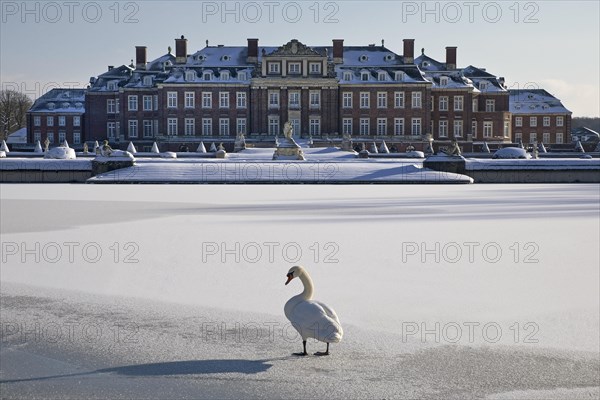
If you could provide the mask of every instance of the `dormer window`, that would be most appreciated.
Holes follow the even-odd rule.
[[[479,85],[479,89],[483,91],[483,90],[487,90],[488,86],[488,82],[480,82]]]
[[[364,55],[359,56],[359,60],[360,62],[364,62],[368,61],[368,56],[363,54]]]
[[[347,81],[351,81],[352,79],[352,73],[350,72],[344,72],[343,75],[343,80]]]
[[[48,109],[52,110],[53,109],[55,108],[55,103],[48,103]]]
[[[210,81],[212,78],[212,72],[208,71],[204,71],[206,72],[203,72],[203,80],[208,81]]]
[[[390,61],[394,60],[395,56],[392,54],[388,54],[384,56],[384,60],[389,62]]]
[[[291,74],[300,74],[300,63],[296,62],[290,62],[288,65],[288,73]]]
[[[117,83],[113,81],[107,83],[107,90],[111,91],[115,91],[117,88]]]
[[[172,66],[172,62],[170,60],[166,60],[168,61],[165,61],[164,65],[165,67],[169,67]]]
[[[63,104],[62,102],[62,108],[69,108],[70,104],[68,102],[64,102]]]
[[[228,71],[221,71],[220,74],[220,78],[222,81],[229,80],[230,78],[230,72]]]
[[[239,80],[243,81],[247,80],[247,73],[244,71],[240,72],[239,71],[237,75],[238,79]]]
[[[196,72],[194,71],[186,71],[185,74],[185,80],[188,81],[195,81],[196,79]]]
[[[369,74],[370,76],[369,72],[363,71],[365,72],[361,72],[361,80],[364,81],[368,81],[369,79]]]
[[[387,74],[385,72],[381,71],[379,72],[378,73],[378,81],[386,81],[386,78]]]
[[[449,79],[449,78],[445,76],[441,76],[443,77],[440,77],[440,84],[441,86],[445,86],[448,85]]]
[[[145,76],[143,79],[143,85],[146,86],[152,86],[153,81],[151,76]]]
[[[224,55],[221,57],[221,61],[228,61],[232,58],[228,55]]]
[[[321,63],[315,62],[311,62],[309,65],[310,73],[313,74],[317,74],[321,73]]]
[[[269,74],[279,74],[280,72],[280,64],[277,62],[269,62],[268,65],[268,70]]]
[[[421,63],[422,67],[429,67],[430,65],[431,64],[427,61],[424,61]]]
[[[404,72],[400,71],[396,71],[395,74],[395,80],[398,81],[403,81],[405,76]]]
[[[75,107],[78,108],[82,108],[82,104],[81,102],[77,102],[76,104],[75,102]]]

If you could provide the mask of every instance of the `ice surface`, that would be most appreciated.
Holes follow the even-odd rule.
[[[599,334],[599,185],[346,186],[182,186],[2,185],[0,195],[3,260],[0,275],[2,283],[2,392],[5,397],[218,398],[260,397],[315,398],[480,398],[503,393],[501,398],[527,398],[524,393],[577,398],[597,393]],[[342,342],[331,347],[332,357],[291,358],[289,353],[301,350],[301,342],[284,336],[283,304],[302,289],[297,281],[284,287],[286,270],[297,263],[308,268],[315,283],[315,299],[335,307],[345,332]],[[71,325],[101,327],[103,334],[97,340],[73,339],[49,340],[52,327]],[[125,343],[114,340],[114,325],[122,324],[127,334],[136,327],[136,342]],[[502,333],[495,344],[481,330],[486,323],[501,328]],[[261,330],[261,339],[236,340],[243,327]],[[434,332],[423,337],[406,329],[423,326]],[[29,334],[8,334],[14,326],[30,328]],[[479,323],[470,343],[465,325]],[[38,322],[46,336],[36,338],[31,329]],[[323,350],[323,343],[309,342],[309,352]],[[452,329],[462,326],[462,337],[454,343]],[[271,323],[281,329],[272,339],[267,333]],[[95,249],[101,249],[103,255],[95,262]],[[71,263],[67,243],[74,249]],[[63,252],[56,262],[56,246]],[[225,326],[224,336],[214,329]],[[469,258],[469,248],[474,248],[472,263]]]

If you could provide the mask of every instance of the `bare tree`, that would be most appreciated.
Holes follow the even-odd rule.
[[[0,140],[5,140],[9,134],[17,130],[26,126],[26,113],[32,105],[31,99],[25,94],[12,90],[0,90]]]

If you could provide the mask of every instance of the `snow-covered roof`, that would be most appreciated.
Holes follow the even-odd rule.
[[[6,142],[9,144],[20,144],[27,143],[27,129],[28,128],[24,127],[8,135]]]
[[[440,62],[428,56],[422,51],[422,54],[416,58],[415,57],[414,63],[419,66],[420,69],[427,72],[432,71],[446,71],[446,67],[445,63]]]
[[[85,89],[74,89],[56,88],[51,90],[37,99],[29,110],[29,112],[74,113],[85,113]]]
[[[570,114],[571,112],[562,104],[560,100],[553,96],[545,90],[541,89],[517,89],[513,90],[510,90],[509,98],[510,112],[514,114],[553,114],[557,113]]]

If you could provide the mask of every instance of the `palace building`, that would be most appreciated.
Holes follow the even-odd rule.
[[[146,46],[135,47],[135,62],[117,67],[109,66],[106,72],[92,78],[85,94],[85,118],[81,117],[79,135],[83,141],[108,140],[115,144],[133,142],[139,149],[147,149],[156,141],[166,149],[193,148],[201,141],[233,142],[238,133],[243,133],[248,141],[269,142],[281,133],[284,123],[289,120],[297,137],[325,140],[350,135],[356,141],[384,140],[395,144],[420,143],[429,135],[437,142],[445,143],[455,139],[464,147],[479,142],[512,143],[517,120],[511,117],[511,98],[502,78],[472,65],[464,68],[457,67],[457,47],[446,47],[446,59],[442,62],[427,56],[424,51],[415,59],[413,39],[403,39],[403,54],[399,55],[383,45],[345,46],[343,39],[334,39],[330,46],[308,46],[295,39],[281,46],[259,46],[259,39],[247,39],[246,46],[208,46],[189,54],[187,38],[175,39],[175,49],[149,62]],[[30,137],[32,142],[54,131],[35,127],[34,106],[32,110]],[[74,131],[64,133],[76,143],[78,135]],[[571,117],[568,112],[563,123],[567,128]]]

